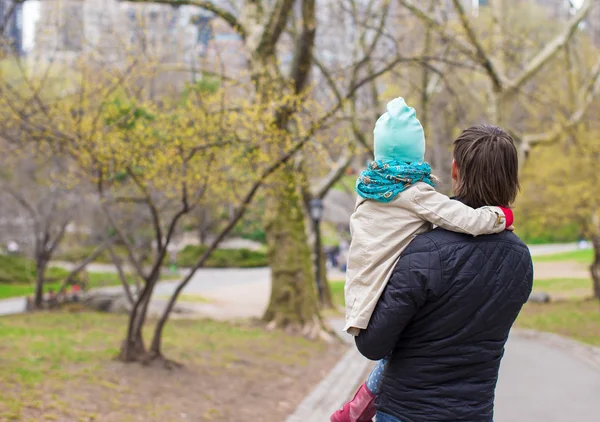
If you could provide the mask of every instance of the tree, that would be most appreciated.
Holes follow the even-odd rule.
[[[535,166],[525,165],[523,177],[525,181],[519,207],[525,219],[536,221],[540,225],[550,229],[569,223],[575,222],[583,235],[591,239],[594,249],[594,260],[590,268],[594,297],[600,301],[600,194],[598,190],[600,179],[597,170],[597,163],[600,156],[600,142],[598,142],[598,128],[591,129],[583,127],[571,132],[570,143],[565,141],[542,148],[537,148],[531,152],[531,162],[540,163]]]
[[[268,103],[255,99],[253,91],[245,95],[233,97],[231,87],[224,83],[216,93],[192,87],[187,96],[162,96],[159,101],[147,95],[147,78],[154,76],[154,64],[133,62],[124,68],[90,68],[85,65],[72,67],[69,76],[69,96],[46,82],[43,76],[22,74],[19,86],[5,80],[3,103],[6,107],[2,116],[7,127],[19,127],[27,134],[32,146],[46,148],[48,155],[69,158],[74,164],[64,176],[64,181],[81,180],[94,187],[97,200],[118,241],[126,247],[128,263],[143,282],[140,291],[132,295],[133,307],[119,358],[126,362],[162,359],[162,333],[179,294],[210,255],[241,219],[259,189],[300,151],[333,113],[329,111],[308,120],[308,102],[299,103],[289,96],[271,96]],[[205,199],[234,205],[232,216],[220,230],[206,252],[181,282],[158,322],[148,351],[142,335],[152,294],[174,235],[184,216],[205,203]],[[150,221],[157,252],[147,261],[140,259],[140,250],[133,245],[127,227],[122,226],[124,206],[133,207]],[[296,113],[306,118],[295,121],[293,132],[274,124],[274,118],[289,104],[297,104]]]
[[[482,34],[482,28],[470,19],[462,1],[458,0],[451,1],[460,21],[460,30],[455,30],[451,25],[440,20],[434,12],[425,10],[412,0],[398,0],[402,5],[425,24],[432,29],[459,54],[477,65],[485,74],[487,81],[487,97],[485,101],[488,109],[487,115],[490,120],[510,131],[519,142],[520,150],[524,159],[531,147],[541,143],[550,142],[565,134],[568,129],[581,121],[596,94],[596,89],[590,88],[596,86],[600,75],[596,70],[600,64],[600,60],[594,65],[589,83],[576,95],[580,98],[587,96],[586,100],[577,103],[570,111],[570,118],[562,124],[554,125],[547,131],[540,134],[524,131],[512,122],[513,110],[520,104],[518,96],[522,93],[556,61],[561,52],[566,51],[573,45],[573,39],[580,31],[580,24],[587,17],[592,6],[592,0],[586,0],[569,21],[564,25],[559,27],[558,33],[551,38],[543,40],[542,47],[535,46],[536,51],[529,51],[520,45],[510,46],[508,39],[518,38],[518,34],[507,34],[508,29],[512,26],[506,24],[507,5],[502,1],[493,2],[491,21],[486,19],[485,26],[486,32],[493,38],[485,38]],[[567,72],[564,77],[571,77]],[[512,60],[506,59],[512,55]]]
[[[283,104],[272,116],[275,127],[293,133],[298,121],[315,120],[308,116],[298,114],[301,105],[312,97],[310,79],[315,77],[312,71],[315,66],[328,70],[329,76],[352,74],[348,84],[336,93],[331,90],[323,102],[326,118],[322,121],[331,124],[331,120],[347,119],[346,106],[353,110],[354,98],[372,81],[392,70],[399,62],[421,62],[420,58],[405,59],[401,51],[391,50],[382,42],[390,0],[371,0],[362,3],[352,2],[352,7],[342,0],[327,4],[318,4],[313,0],[278,0],[274,2],[250,0],[236,3],[241,13],[235,13],[235,8],[220,7],[211,2],[194,0],[132,0],[136,3],[159,3],[175,5],[192,5],[211,12],[231,26],[241,37],[244,49],[249,55],[248,68],[255,89],[257,102],[264,105],[275,96],[289,94],[294,101]],[[313,333],[313,325],[321,325],[316,304],[312,264],[305,257],[310,256],[303,198],[308,191],[302,187],[308,180],[299,163],[290,163],[281,170],[287,174],[268,186],[266,228],[270,246],[270,261],[273,265],[272,296],[265,318],[270,325]],[[333,59],[315,61],[318,28],[330,28],[336,25],[338,29],[347,30],[350,25],[350,49],[342,49],[343,60]],[[342,175],[341,166],[335,165],[329,174],[324,175],[324,181],[331,182]],[[291,56],[288,67],[280,66],[280,58],[285,52]],[[339,163],[349,162],[351,155],[342,149]],[[369,144],[361,133],[358,139],[364,147]],[[386,54],[375,60],[376,54],[385,48]],[[346,26],[342,25],[338,11],[343,14]],[[354,132],[358,133],[358,126],[354,118]],[[270,145],[269,148],[281,149],[280,145]]]
[[[44,284],[49,281],[46,274],[50,262],[64,238],[68,228],[78,219],[84,194],[80,190],[68,186],[67,180],[61,179],[58,175],[65,171],[66,161],[54,156],[47,156],[48,150],[44,148],[35,148],[28,144],[14,145],[3,141],[0,145],[0,161],[2,169],[0,173],[0,197],[3,203],[16,205],[11,212],[4,212],[4,218],[14,221],[22,227],[20,240],[27,242],[31,238],[30,252],[35,261],[36,271],[35,290],[33,304],[38,309],[43,308]],[[103,243],[87,258],[77,265],[64,280],[62,290],[92,261],[105,249],[107,243]]]

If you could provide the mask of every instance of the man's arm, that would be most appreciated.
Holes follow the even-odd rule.
[[[435,244],[428,239],[425,234],[417,237],[411,244],[399,260],[389,281],[372,315],[367,329],[361,331],[355,340],[358,349],[367,359],[376,360],[384,358],[393,350],[399,339],[402,332],[427,299],[429,287],[434,278],[441,278],[441,266],[438,252]]]
[[[418,185],[411,188],[411,199],[419,216],[423,219],[447,230],[476,236],[501,232],[513,224],[513,214],[511,209],[500,207],[485,207],[474,209],[458,201],[453,200],[438,192],[432,186]]]

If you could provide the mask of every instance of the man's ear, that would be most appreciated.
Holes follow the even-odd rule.
[[[458,180],[459,172],[459,170],[456,162],[454,158],[452,161],[452,165],[451,174],[453,180],[456,181]]]

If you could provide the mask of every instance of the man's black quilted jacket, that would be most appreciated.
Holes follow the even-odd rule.
[[[361,353],[371,360],[381,359],[391,354],[383,379],[382,390],[376,401],[378,410],[397,417],[403,422],[490,422],[493,417],[494,394],[501,359],[510,329],[532,289],[533,268],[529,250],[517,236],[510,232],[474,238],[470,236],[437,229],[415,238],[402,255],[366,329],[355,340]]]

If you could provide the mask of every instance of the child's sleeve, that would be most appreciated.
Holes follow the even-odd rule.
[[[426,185],[417,185],[410,189],[412,191],[411,202],[415,208],[415,212],[423,219],[445,229],[475,236],[500,232],[513,225],[513,212],[508,208],[487,206],[478,209],[474,209],[458,201],[454,200],[436,191],[433,187]]]

